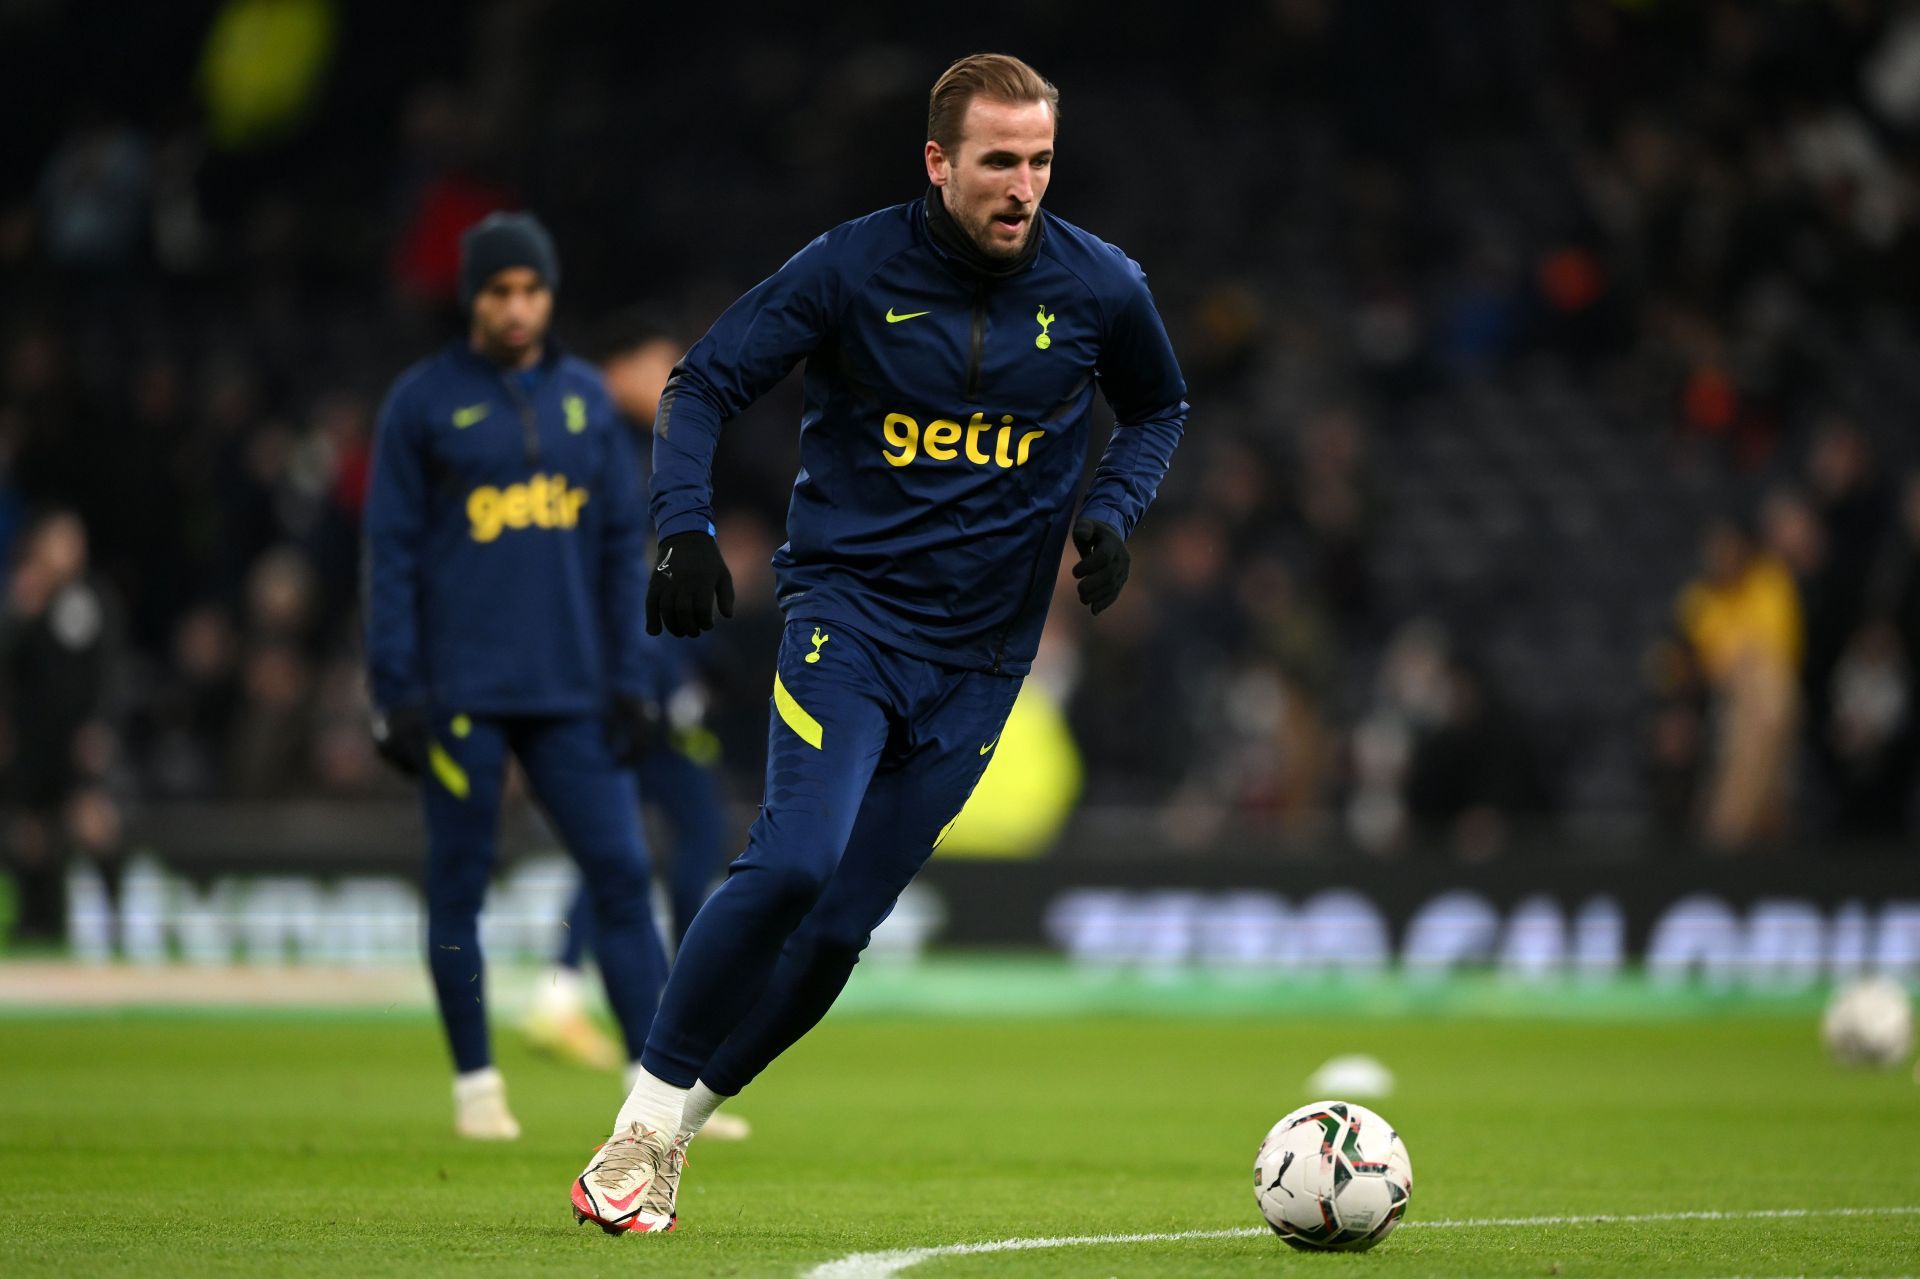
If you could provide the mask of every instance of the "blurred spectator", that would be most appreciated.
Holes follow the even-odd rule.
[[[1192,619],[1171,615],[1161,598],[1162,569],[1136,551],[1132,578],[1117,603],[1083,631],[1081,658],[1067,708],[1069,721],[1086,757],[1088,800],[1103,803],[1146,805],[1164,800],[1186,777],[1193,763],[1187,716],[1200,710],[1202,703],[1188,701],[1209,672],[1181,668],[1159,644],[1169,629],[1195,629]],[[1053,613],[1070,615],[1071,590],[1056,580]],[[1218,823],[1225,815],[1213,810],[1207,820]],[[1061,579],[1071,570],[1063,561]]]
[[[1212,729],[1208,746],[1197,754],[1187,787],[1222,812],[1242,812],[1251,820],[1294,832],[1306,831],[1324,814],[1331,794],[1336,753],[1329,705],[1339,678],[1333,630],[1315,601],[1299,589],[1286,562],[1275,554],[1249,554],[1243,558],[1236,576],[1236,610],[1246,630],[1213,686],[1215,704],[1203,707],[1198,718]]]
[[[1914,799],[1915,765],[1920,759],[1920,726],[1916,725],[1913,677],[1898,631],[1889,623],[1877,620],[1860,629],[1834,667],[1830,720],[1825,726],[1836,761],[1840,793],[1838,831],[1853,837],[1897,837],[1903,834]]]
[[[1345,408],[1313,415],[1302,428],[1294,497],[1314,553],[1314,589],[1343,619],[1361,619],[1368,609],[1369,553],[1376,512],[1367,481],[1365,428],[1357,414]]]
[[[142,704],[143,764],[151,786],[158,795],[174,798],[208,798],[220,795],[226,783],[226,745],[241,704],[238,637],[226,609],[204,604],[186,613],[176,625],[169,664]]]
[[[1376,854],[1392,854],[1404,847],[1410,824],[1404,792],[1418,738],[1439,728],[1446,721],[1448,696],[1446,636],[1431,619],[1418,619],[1401,628],[1392,639],[1375,679],[1372,703],[1354,730],[1352,745],[1352,776],[1345,815],[1348,834],[1360,848]]]
[[[1706,733],[1707,693],[1696,654],[1682,636],[1665,636],[1653,646],[1646,660],[1646,683],[1652,696],[1644,743],[1649,799],[1649,815],[1655,830],[1672,842],[1690,841],[1697,828],[1700,784],[1707,753]]]
[[[379,767],[366,726],[365,693],[360,663],[343,653],[330,661],[319,672],[313,704],[313,738],[310,764],[313,784],[322,791],[338,797],[363,793],[376,784],[394,785],[384,768]]]
[[[1791,575],[1800,603],[1805,633],[1799,688],[1808,754],[1815,780],[1824,788],[1819,798],[1830,801],[1840,784],[1833,736],[1827,731],[1835,665],[1848,639],[1850,620],[1833,598],[1841,590],[1830,552],[1827,526],[1809,499],[1797,489],[1780,487],[1767,494],[1761,505],[1761,536],[1766,549]]]
[[[1242,636],[1232,575],[1228,571],[1226,530],[1213,518],[1196,514],[1167,521],[1149,559],[1136,555],[1131,583],[1119,602],[1087,630],[1087,654],[1068,714],[1093,769],[1105,774],[1106,798],[1149,803],[1176,793],[1191,801],[1197,785],[1209,808],[1218,808],[1227,779],[1219,757],[1229,749],[1220,730],[1231,657]]]
[[[1843,634],[1851,634],[1864,615],[1868,591],[1882,541],[1888,527],[1889,505],[1877,479],[1870,440],[1857,424],[1844,418],[1831,418],[1819,425],[1807,460],[1810,490],[1827,543],[1822,609]],[[1819,669],[1829,670],[1838,653],[1819,654]]]
[[[1882,34],[1863,67],[1863,87],[1869,100],[1881,117],[1911,131],[1920,126],[1920,8],[1911,3],[1895,5]]]
[[[41,233],[48,259],[58,265],[99,278],[127,270],[144,250],[152,162],[145,141],[126,123],[92,111],[81,118],[50,157],[40,179],[38,197]]]
[[[1785,832],[1791,788],[1790,766],[1799,711],[1798,680],[1804,640],[1800,603],[1791,578],[1779,560],[1758,546],[1752,533],[1736,521],[1721,518],[1709,526],[1704,539],[1702,575],[1683,590],[1678,607],[1680,623],[1711,695],[1712,740],[1700,830],[1709,845],[1724,852],[1748,849],[1777,841]]]
[[[1409,843],[1447,849],[1464,861],[1485,861],[1508,848],[1517,819],[1542,816],[1548,805],[1530,733],[1490,683],[1478,665],[1455,654],[1439,626],[1423,621],[1408,626],[1396,636],[1383,668],[1374,706],[1356,735],[1355,788],[1349,807],[1349,833],[1364,847],[1377,852],[1391,852]]]
[[[340,393],[324,396],[314,407],[301,484],[308,512],[303,540],[317,576],[325,639],[339,639],[351,629],[350,612],[357,599],[359,534],[371,473],[372,425],[367,402],[358,396]]]
[[[86,531],[72,513],[61,511],[44,516],[25,536],[9,580],[4,616],[0,618],[0,711],[0,758],[4,758],[6,800],[11,813],[7,861],[16,879],[19,904],[16,932],[22,939],[49,940],[64,935],[64,881],[68,852],[75,851],[99,864],[112,893],[118,882],[120,829],[118,807],[105,790],[106,774],[116,759],[117,735],[108,718],[110,689],[121,654],[117,608],[110,591],[89,573]]]
[[[687,344],[676,338],[665,322],[641,308],[629,308],[603,320],[590,354],[602,367],[608,390],[617,407],[638,429],[651,432],[663,390]]]
[[[1417,739],[1406,781],[1406,806],[1416,831],[1429,840],[1448,846],[1464,861],[1486,861],[1504,852],[1512,837],[1515,817],[1543,813],[1546,801],[1534,766],[1535,750],[1523,725],[1474,665],[1453,658],[1447,662],[1444,716]]]
[[[245,697],[230,740],[228,772],[234,796],[244,798],[282,797],[299,791],[308,780],[316,709],[315,671],[306,647],[314,619],[315,589],[312,571],[304,557],[290,547],[280,547],[257,560],[248,578],[246,623],[241,642],[240,678]]]

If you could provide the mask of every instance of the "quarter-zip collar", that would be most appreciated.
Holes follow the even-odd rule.
[[[924,201],[924,218],[930,239],[941,256],[979,279],[1002,280],[1029,270],[1037,256],[1045,230],[1045,213],[1035,208],[1030,232],[1019,253],[1011,259],[996,259],[984,253],[959,225],[945,205],[942,188],[930,185]]]
[[[472,366],[485,371],[500,386],[517,411],[521,428],[523,453],[529,466],[539,466],[541,457],[538,414],[532,395],[541,392],[555,373],[564,354],[558,343],[549,336],[544,343],[542,357],[531,369],[538,373],[537,383],[531,395],[523,386],[518,374],[529,370],[510,369],[497,364],[473,349],[466,339],[458,339],[451,348],[465,357]]]

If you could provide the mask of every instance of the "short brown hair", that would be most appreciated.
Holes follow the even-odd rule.
[[[966,109],[976,96],[1016,105],[1031,102],[1046,102],[1057,126],[1059,115],[1059,90],[1022,60],[1006,54],[980,53],[957,60],[938,78],[930,94],[927,137],[946,151],[954,150],[960,140]]]

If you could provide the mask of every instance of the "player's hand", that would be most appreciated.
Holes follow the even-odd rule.
[[[658,704],[648,698],[632,694],[617,694],[612,698],[603,727],[604,738],[616,761],[623,766],[630,767],[638,763],[643,756],[665,741],[664,717]]]
[[[1120,533],[1109,525],[1089,519],[1080,519],[1073,527],[1072,538],[1081,558],[1072,571],[1077,580],[1079,598],[1096,616],[1115,602],[1128,578],[1130,567],[1130,554]]]
[[[371,723],[371,731],[376,750],[387,763],[407,777],[414,778],[421,776],[427,767],[431,739],[427,714],[423,706],[404,706],[390,711],[376,710]]]
[[[649,584],[646,602],[647,634],[659,635],[663,629],[676,637],[693,637],[713,627],[716,600],[722,617],[732,617],[735,597],[731,576],[712,536],[702,531],[679,533],[662,540]]]

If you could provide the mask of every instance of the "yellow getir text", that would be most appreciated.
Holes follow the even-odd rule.
[[[466,502],[472,540],[481,543],[493,542],[505,531],[531,528],[548,529],[571,529],[577,526],[581,509],[590,497],[584,489],[570,487],[564,475],[535,474],[529,481],[504,487],[483,486],[472,491]]]

